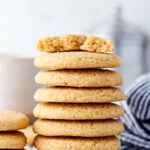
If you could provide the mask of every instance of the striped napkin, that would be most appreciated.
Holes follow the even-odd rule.
[[[126,93],[127,99],[126,101],[121,102],[122,107],[123,107],[125,112],[123,117],[120,118],[120,119],[123,123],[125,127],[125,132],[119,135],[119,139],[120,138],[122,143],[122,147],[121,150],[150,150],[150,73],[145,75],[144,75],[136,80],[131,86]]]

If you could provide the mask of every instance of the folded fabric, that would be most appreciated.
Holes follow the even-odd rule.
[[[120,119],[124,125],[125,127],[125,132],[119,135],[120,140],[121,138],[122,148],[120,149],[125,150],[150,150],[150,73],[145,75],[144,75],[136,80],[131,86],[129,89],[126,93],[126,101],[124,101],[120,103],[123,107],[125,112],[123,116]]]

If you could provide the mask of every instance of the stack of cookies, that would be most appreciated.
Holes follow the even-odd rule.
[[[5,110],[0,110],[0,149],[23,149],[26,144],[26,138],[24,134],[21,132],[16,130],[25,129],[29,124],[29,119],[23,114],[18,112]]]
[[[117,150],[120,146],[120,140],[115,135],[122,133],[124,128],[121,122],[113,118],[119,117],[123,115],[123,111],[122,107],[110,102],[120,101],[125,98],[124,92],[120,89],[112,86],[122,85],[123,81],[123,77],[117,72],[103,69],[101,68],[112,68],[119,67],[121,63],[120,59],[117,55],[108,53],[114,49],[114,47],[111,41],[101,38],[92,36],[64,35],[65,36],[49,37],[39,40],[36,48],[40,51],[48,52],[36,57],[34,63],[36,67],[50,69],[48,70],[40,71],[35,78],[36,83],[37,83],[49,86],[37,90],[34,96],[34,99],[44,103],[37,104],[34,110],[34,116],[41,118],[34,123],[33,128],[34,132],[38,134],[34,142],[35,147],[40,150],[113,150]]]

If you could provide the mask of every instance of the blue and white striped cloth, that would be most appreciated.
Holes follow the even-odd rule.
[[[120,118],[125,127],[125,132],[119,135],[119,139],[120,138],[122,143],[122,147],[121,150],[150,150],[150,73],[141,77],[134,82],[126,93],[127,98],[126,101],[121,102],[121,104],[123,107],[125,112],[123,117]]]

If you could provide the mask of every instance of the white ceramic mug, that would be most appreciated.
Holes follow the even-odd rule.
[[[34,82],[34,77],[37,72],[37,70],[33,65],[33,58],[25,58],[17,56],[18,57],[13,56],[9,56],[3,55],[4,56],[0,56],[0,109],[9,109],[18,111],[23,113],[29,116],[29,117],[32,123],[33,119],[33,113],[32,113],[35,103],[33,99],[33,95],[38,85]]]

